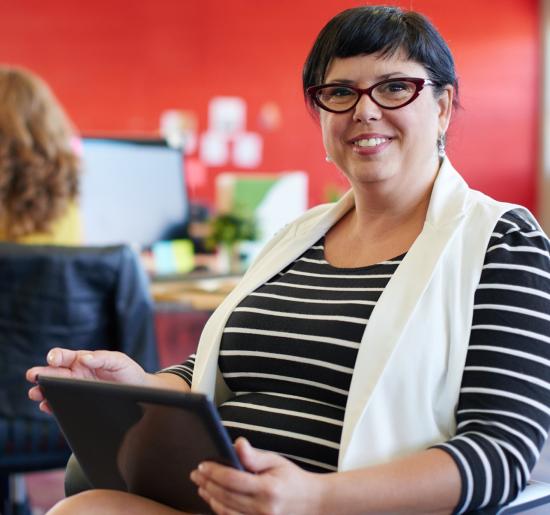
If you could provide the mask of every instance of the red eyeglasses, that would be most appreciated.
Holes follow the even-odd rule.
[[[311,86],[306,91],[316,105],[322,109],[334,113],[341,113],[353,110],[364,93],[378,106],[385,109],[396,109],[406,106],[415,100],[425,86],[435,86],[434,82],[428,79],[418,78],[403,78],[399,77],[383,80],[365,89],[357,88],[348,84],[336,83]]]

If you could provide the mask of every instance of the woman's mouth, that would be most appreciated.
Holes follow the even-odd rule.
[[[354,145],[362,148],[365,147],[375,147],[383,144],[389,141],[389,138],[373,137],[373,138],[369,138],[359,139],[353,142]]]
[[[384,151],[384,149],[392,142],[392,138],[380,135],[364,135],[353,138],[350,142],[352,145],[353,150],[356,154],[365,156],[377,154]]]

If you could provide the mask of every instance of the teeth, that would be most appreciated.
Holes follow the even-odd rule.
[[[369,138],[367,139],[362,139],[355,142],[353,143],[356,145],[360,147],[373,147],[381,144],[387,141],[387,139],[385,138]]]

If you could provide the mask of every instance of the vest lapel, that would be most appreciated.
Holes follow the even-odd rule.
[[[260,263],[247,274],[248,293],[259,286],[288,265],[305,251],[327,232],[354,204],[352,192],[350,190],[340,201],[332,206],[320,216],[300,223],[293,232],[289,232],[271,251],[262,258]]]
[[[211,396],[216,392],[216,398],[218,402],[225,397],[227,390],[218,373],[217,358],[224,327],[231,313],[241,300],[288,265],[319,239],[341,217],[353,206],[353,196],[351,190],[336,204],[330,207],[319,216],[315,216],[297,224],[295,228],[282,236],[275,246],[260,259],[246,274],[243,279],[227,297],[209,319],[202,333],[197,352],[193,377],[193,390],[200,391]]]
[[[388,367],[392,354],[398,350],[400,339],[420,299],[428,284],[439,259],[456,228],[462,221],[464,204],[468,190],[466,184],[446,160],[441,167],[435,182],[424,228],[397,269],[374,308],[361,342],[350,387],[342,435],[340,455],[340,468],[345,467],[346,455],[350,450],[356,429],[362,418],[367,416],[369,403],[376,390],[382,375]]]

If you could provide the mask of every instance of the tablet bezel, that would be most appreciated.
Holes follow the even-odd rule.
[[[39,376],[38,383],[66,439],[92,486],[127,491],[148,497],[181,510],[206,512],[209,506],[198,496],[196,487],[187,476],[202,460],[213,460],[242,470],[231,441],[211,400],[203,394],[101,381],[48,376]],[[128,432],[134,425],[125,418],[123,406],[135,411],[137,406],[143,410],[144,405],[177,410],[171,414],[181,427],[181,438],[189,441],[171,442],[178,455],[173,458],[181,463],[182,477],[177,479],[179,490],[168,495],[158,494],[154,484],[144,492],[141,488],[129,487],[120,474],[117,458],[108,455],[120,434],[112,428],[128,426]],[[186,454],[196,453],[197,447],[209,449],[203,458],[192,462],[187,462]],[[168,479],[159,471],[158,478],[160,490],[170,488]],[[155,445],[170,445],[170,441],[164,442],[166,433],[154,441]],[[196,431],[189,435],[190,427],[204,427],[206,431]],[[188,453],[181,452],[188,444]],[[152,482],[156,481],[158,477],[152,476]]]

